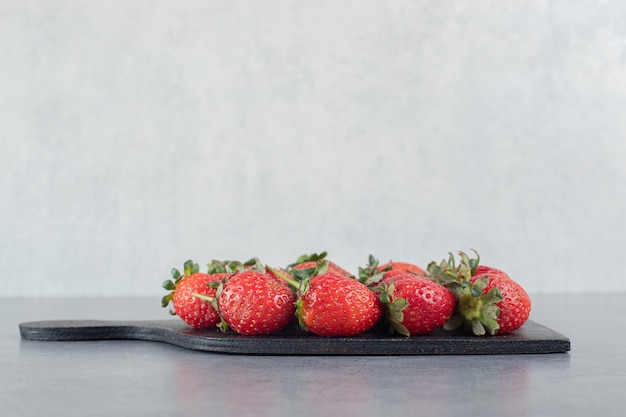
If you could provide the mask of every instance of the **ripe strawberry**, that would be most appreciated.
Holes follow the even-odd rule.
[[[228,279],[218,291],[216,301],[217,306],[223,321],[223,330],[227,326],[239,334],[252,335],[271,334],[285,327],[294,315],[296,298],[292,290],[267,274],[253,270],[248,270],[241,272],[237,272]]]
[[[298,290],[298,299],[296,303],[296,315],[301,327],[305,330],[320,336],[353,336],[371,329],[380,319],[382,315],[382,305],[376,296],[368,287],[353,279],[329,271],[328,261],[319,261],[315,270],[292,270],[292,277],[275,270],[281,278]]]
[[[439,266],[434,263],[429,264],[429,272],[431,276],[451,290],[458,299],[456,311],[451,320],[446,324],[446,328],[453,329],[463,325],[477,335],[483,335],[487,332],[491,335],[509,333],[523,325],[530,315],[531,305],[530,298],[522,286],[513,280],[504,272],[494,268],[479,265],[480,258],[476,252],[477,259],[468,257],[465,253],[460,252],[461,262],[456,266],[452,253],[448,261],[443,260]]]
[[[382,282],[381,286],[374,288],[374,292],[378,294],[381,301],[385,307],[385,317],[391,332],[395,331],[406,336],[425,334],[443,326],[452,317],[456,304],[456,298],[451,291],[429,278],[408,273],[391,277],[391,279]]]
[[[170,310],[170,314],[177,315],[186,323],[196,328],[206,328],[214,326],[220,321],[219,315],[210,304],[193,296],[193,292],[209,296],[215,296],[216,290],[210,287],[211,283],[219,282],[230,274],[208,274],[199,272],[199,265],[189,260],[184,263],[184,271],[182,275],[177,269],[173,268],[171,272],[173,280],[165,280],[162,286],[170,292],[162,298],[162,307],[167,307],[171,301],[173,305],[173,310]]]
[[[500,313],[496,320],[499,326],[496,334],[507,334],[520,327],[526,322],[530,315],[531,307],[531,300],[527,293],[521,285],[513,280],[504,272],[495,268],[481,265],[479,265],[470,279],[470,282],[474,283],[486,277],[489,279],[487,285],[483,290],[483,294],[487,294],[492,288],[498,288],[503,300],[497,303]]]
[[[297,316],[301,325],[304,329],[321,336],[352,336],[369,330],[381,319],[382,311],[380,303],[375,295],[364,285],[353,279],[330,272],[311,278],[308,290],[302,293],[297,303]]]
[[[299,257],[296,261],[288,266],[289,269],[303,270],[311,268],[315,268],[319,261],[325,260],[328,252],[324,251],[319,254],[315,253],[311,254],[304,254]],[[327,261],[328,263],[328,271],[342,276],[349,277],[353,277],[353,274],[331,261]]]
[[[359,275],[359,281],[370,287],[374,286],[380,282],[387,281],[393,277],[399,275],[403,275],[407,273],[422,276],[426,273],[424,270],[418,266],[410,263],[397,261],[390,261],[382,265],[379,265],[379,261],[371,255],[368,257],[368,264],[363,267],[359,267],[358,271]]]

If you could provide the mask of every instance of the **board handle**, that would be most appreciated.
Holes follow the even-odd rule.
[[[170,322],[156,321],[115,321],[93,320],[50,320],[19,323],[20,336],[26,340],[49,341],[69,341],[122,339],[145,340],[160,340],[165,337],[168,326],[163,324]]]

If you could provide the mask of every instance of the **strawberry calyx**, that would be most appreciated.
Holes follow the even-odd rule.
[[[456,269],[456,263],[454,255],[449,251],[449,256],[447,260],[443,259],[439,264],[434,261],[428,264],[426,274],[437,282],[443,285],[452,282],[458,281]]]
[[[481,336],[486,334],[495,335],[500,327],[497,320],[500,314],[500,309],[497,304],[503,300],[502,294],[498,288],[494,287],[485,294],[483,293],[489,282],[489,277],[485,276],[472,283],[464,280],[457,283],[450,283],[445,286],[456,296],[458,301],[455,312],[448,322],[444,325],[444,329],[449,330],[455,330],[462,326],[467,330],[472,332],[474,335]]]
[[[288,265],[289,269],[297,265],[307,262],[317,262],[321,261],[325,259],[327,255],[327,251],[323,251],[318,254],[319,253],[304,254],[300,255],[296,260],[296,261]]]
[[[183,274],[176,268],[172,268],[170,272],[173,279],[168,279],[163,282],[162,287],[166,290],[170,292],[161,298],[161,303],[162,307],[165,308],[172,302],[174,295],[175,290],[177,285],[183,278],[199,272],[199,264],[195,263],[191,260],[187,260],[183,266]],[[171,308],[168,312],[172,315],[176,315],[175,311]]]
[[[368,264],[363,267],[358,267],[358,281],[362,283],[367,286],[371,286],[379,283],[384,277],[386,272],[392,269],[391,263],[381,270],[379,260],[374,257],[373,255],[369,255],[368,260]]]
[[[225,273],[241,272],[248,268],[249,268],[257,262],[257,258],[253,258],[243,263],[235,260],[213,260],[207,264],[207,274]]]
[[[324,251],[320,253],[305,254],[300,256],[295,262],[288,265],[287,266],[286,270],[289,271],[292,269],[304,269],[308,268],[313,267],[318,263],[322,261],[327,260],[328,262],[328,272],[330,272],[350,278],[355,278],[354,274],[335,263],[326,259],[327,253],[328,252]]]
[[[454,314],[444,326],[445,330],[455,330],[463,326],[467,331],[471,331],[474,335],[481,336],[486,334],[494,335],[498,332],[499,326],[497,320],[500,314],[500,309],[497,304],[504,299],[498,287],[493,287],[485,294],[485,290],[489,284],[490,277],[486,276],[471,281],[481,260],[476,250],[471,250],[476,254],[476,258],[471,258],[463,252],[459,252],[461,262],[457,265],[453,254],[449,252],[449,258],[438,263],[432,262],[428,265],[427,270],[430,277],[450,290],[457,299],[457,303]]]
[[[384,305],[384,315],[388,328],[389,333],[393,333],[396,332],[408,337],[410,336],[410,332],[402,323],[404,320],[404,314],[403,312],[409,305],[408,301],[404,298],[400,297],[394,298],[393,301],[391,299],[395,290],[396,283],[392,281],[388,283],[383,282],[378,286],[371,289],[378,294],[379,301]]]

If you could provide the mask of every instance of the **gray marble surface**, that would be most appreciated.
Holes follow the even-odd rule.
[[[599,295],[535,295],[531,319],[569,336],[573,350],[566,354],[492,356],[326,357],[273,357],[214,354],[192,351],[160,343],[132,341],[46,342],[21,340],[18,328],[20,322],[49,319],[161,319],[167,317],[156,299],[147,298],[3,298],[4,319],[0,325],[0,402],[3,416],[170,416],[174,415],[231,416],[410,415],[445,416],[449,415],[488,416],[556,416],[623,415],[621,397],[626,390],[626,350],[624,294]]]

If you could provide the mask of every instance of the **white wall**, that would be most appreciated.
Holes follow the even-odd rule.
[[[332,259],[355,272],[371,253],[380,258],[411,261],[424,265],[459,250],[478,249],[485,263],[503,268],[532,292],[626,291],[621,259],[626,251],[623,215],[626,211],[626,3],[617,1],[323,1],[27,1],[0,0],[0,265],[3,295],[162,295],[161,282],[189,257],[202,263],[214,258],[245,259],[256,255],[270,264],[285,265],[302,253],[328,250]]]

